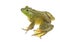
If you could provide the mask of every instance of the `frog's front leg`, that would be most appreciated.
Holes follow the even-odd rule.
[[[29,32],[28,31],[33,29],[35,24],[34,22],[30,22],[32,23],[26,28],[28,29],[22,29],[27,31],[25,32]]]

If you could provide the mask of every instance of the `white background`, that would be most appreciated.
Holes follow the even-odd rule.
[[[60,1],[58,0],[0,0],[0,42],[60,42]],[[33,31],[29,31],[26,35],[25,33],[26,32],[21,29],[24,28],[25,28],[30,24],[29,21],[28,21],[26,16],[22,13],[20,9],[26,6],[26,5],[33,8],[34,9],[42,11],[44,10],[45,11],[49,11],[51,13],[53,13],[51,14],[55,17],[55,21],[52,22],[53,26],[54,24],[54,29],[42,37],[42,39],[39,38],[34,36],[30,36],[33,34]]]

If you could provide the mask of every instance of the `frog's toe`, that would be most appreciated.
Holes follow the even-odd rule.
[[[26,33],[30,30],[22,28],[22,30],[23,30],[27,31],[24,33]]]
[[[34,30],[34,34],[31,36],[36,36],[40,38],[47,33],[45,32],[44,32],[40,29],[36,29],[38,30]]]
[[[44,32],[40,33],[37,33],[32,35],[32,36],[36,36],[40,38],[46,33]]]
[[[41,33],[42,31],[42,30],[38,28],[37,30],[34,30],[34,33]]]

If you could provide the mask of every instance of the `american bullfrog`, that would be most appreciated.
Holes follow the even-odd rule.
[[[55,19],[51,13],[46,11],[38,11],[27,6],[23,7],[25,8],[21,8],[22,13],[28,17],[28,20],[32,23],[26,28],[28,29],[23,29],[27,31],[28,31],[33,29],[36,23],[37,24],[39,25],[39,29],[38,27],[36,31],[35,29],[34,32],[33,36],[35,36],[40,37],[40,38],[48,32],[53,29],[54,26],[50,23],[54,20],[55,20]]]

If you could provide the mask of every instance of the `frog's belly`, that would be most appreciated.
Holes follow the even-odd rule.
[[[40,24],[44,21],[41,19],[36,19],[35,22],[35,24]]]

